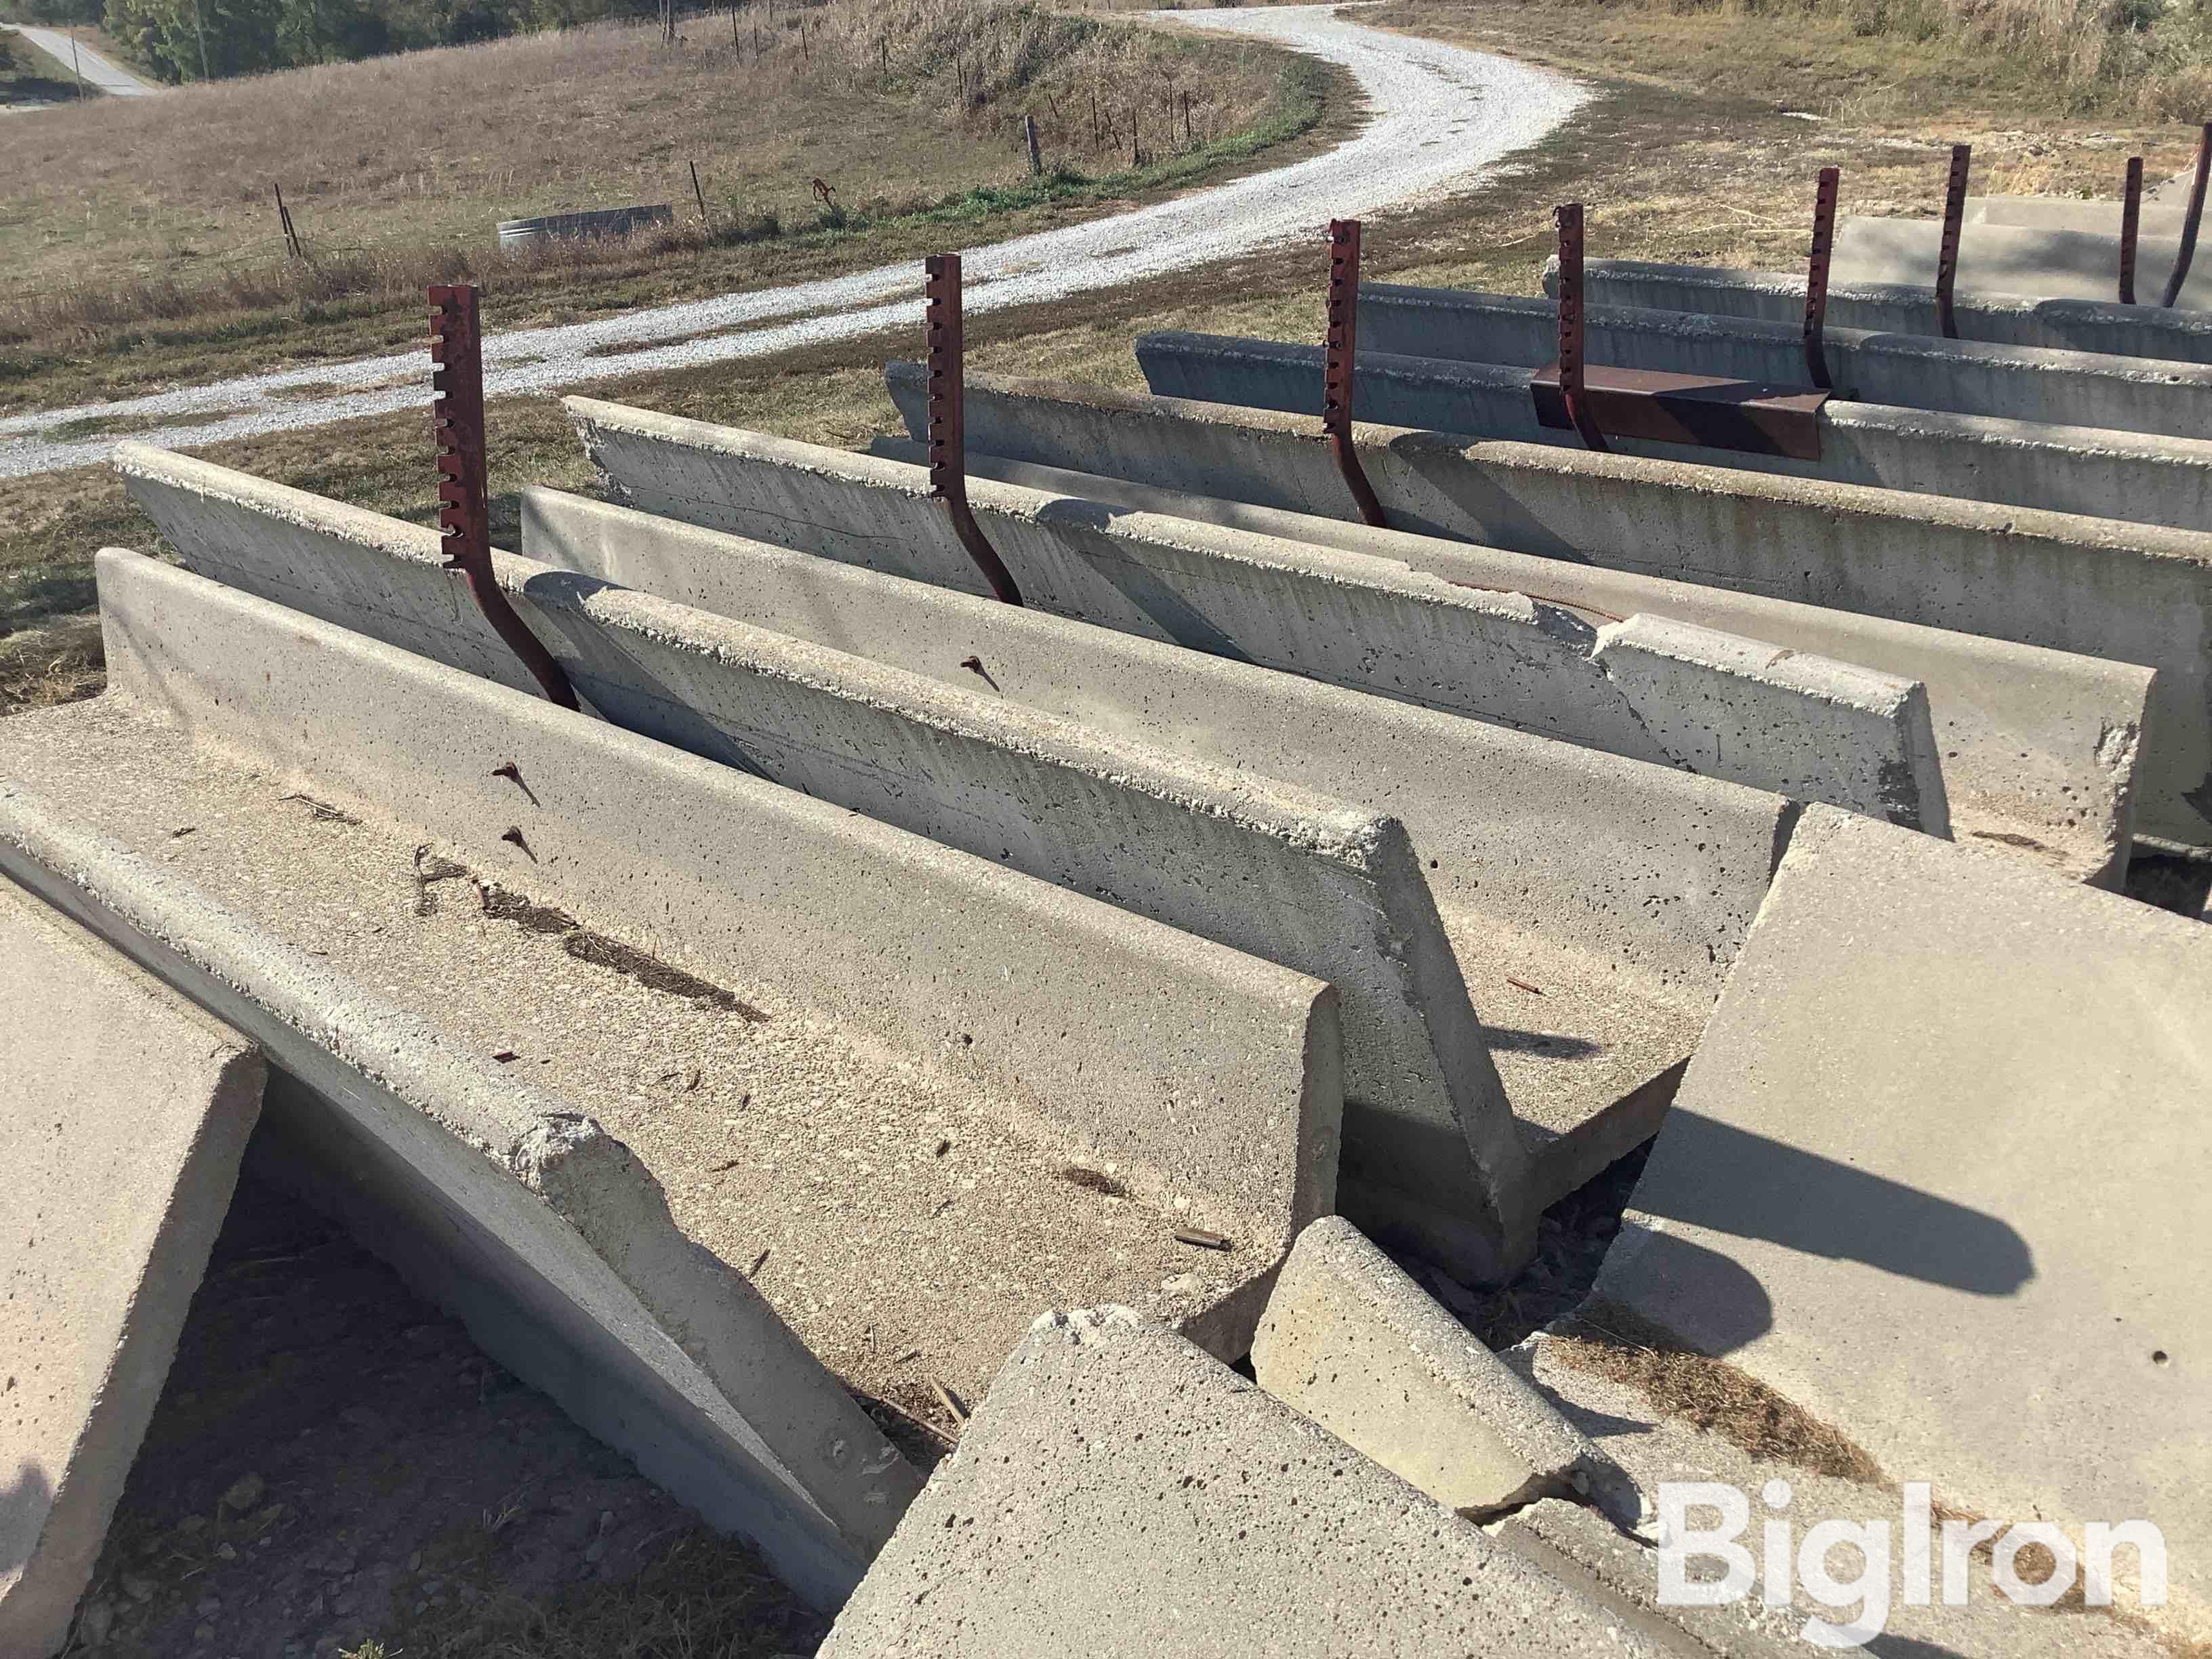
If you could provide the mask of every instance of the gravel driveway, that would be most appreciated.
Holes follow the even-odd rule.
[[[84,80],[106,94],[118,96],[156,95],[167,90],[128,71],[64,32],[25,25],[11,25],[12,29],[63,66],[82,75]]]
[[[1327,154],[1133,211],[965,251],[965,309],[971,313],[1154,279],[1215,260],[1317,235],[1332,217],[1352,217],[1433,197],[1468,183],[1500,158],[1546,136],[1589,95],[1566,78],[1508,59],[1370,28],[1346,18],[1334,5],[1161,12],[1182,26],[1266,40],[1344,66],[1357,78],[1371,112],[1361,133]],[[647,309],[593,322],[496,332],[484,341],[485,391],[491,395],[545,392],[623,375],[737,359],[890,330],[918,334],[922,313],[919,261],[903,261],[854,275]],[[167,393],[0,419],[0,478],[100,462],[115,440],[49,441],[38,434],[60,422],[92,416],[208,416],[141,435],[184,447],[427,405],[427,356],[420,349],[337,366],[319,364]],[[362,390],[311,398],[275,395],[289,386],[335,384]],[[641,343],[614,356],[589,356],[593,348]]]

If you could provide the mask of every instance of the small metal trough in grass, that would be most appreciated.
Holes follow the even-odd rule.
[[[591,210],[499,222],[497,231],[501,248],[510,251],[541,240],[583,240],[628,236],[641,229],[674,223],[673,205],[664,204]]]

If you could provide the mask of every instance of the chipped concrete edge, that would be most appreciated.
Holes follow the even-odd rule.
[[[1644,1500],[1629,1474],[1574,1427],[1522,1377],[1439,1304],[1350,1222],[1333,1216],[1310,1224],[1294,1247],[1255,1340],[1252,1360],[1260,1385],[1417,1486],[1422,1480],[1391,1448],[1392,1435],[1409,1402],[1398,1398],[1383,1375],[1367,1376],[1376,1398],[1364,1402],[1317,1391],[1302,1374],[1318,1356],[1297,1339],[1327,1338],[1330,1325],[1345,1322],[1420,1373],[1462,1413],[1456,1434],[1467,1455],[1516,1465],[1526,1479],[1459,1509],[1468,1518],[1487,1522],[1546,1497],[1589,1504],[1624,1530],[1634,1530],[1646,1520]],[[1468,1495],[1431,1491],[1441,1502]],[[1317,1316],[1310,1304],[1316,1297],[1328,1310]],[[1339,1355],[1356,1370],[1361,1355]]]

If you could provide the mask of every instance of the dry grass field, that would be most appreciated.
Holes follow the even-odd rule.
[[[650,26],[611,25],[186,88],[161,97],[46,112],[9,131],[11,167],[0,173],[0,256],[12,278],[0,301],[0,408],[37,408],[270,366],[389,348],[413,337],[423,284],[473,276],[497,287],[506,323],[571,319],[647,303],[830,274],[899,255],[903,229],[1044,212],[1095,211],[1170,187],[1306,131],[1322,112],[1312,70],[1279,52],[1002,0],[831,0],[799,10],[765,3],[690,18],[672,47]],[[679,221],[667,232],[511,258],[496,252],[498,220],[638,202],[673,204]],[[273,205],[280,185],[308,257],[289,258]],[[1048,173],[1031,179],[1022,132],[1024,114],[1037,118]],[[708,213],[701,223],[690,179],[696,162]]]
[[[1821,60],[1845,72],[1862,114],[1940,114],[1979,90],[2008,88],[2023,118],[2055,114],[2196,122],[2212,112],[2212,13],[2193,0],[1540,0],[1559,33],[1585,42],[1657,36],[1688,51],[1684,69],[1717,69],[1741,85],[1744,71]]]
[[[1580,76],[1605,95],[1501,175],[1455,200],[1370,221],[1365,255],[1370,277],[1532,293],[1550,244],[1550,204],[1570,198],[1588,203],[1593,255],[1791,266],[1802,258],[1815,169],[1841,165],[1846,211],[1934,211],[1953,139],[1975,143],[1977,189],[2115,196],[2126,155],[2147,154],[2154,178],[2183,167],[2195,135],[2180,123],[2080,115],[2072,93],[2039,62],[1935,37],[1915,42],[1870,38],[1842,23],[1750,28],[1741,15],[1622,4],[1595,9],[1574,0],[1489,0],[1481,5],[1395,0],[1364,14],[1376,23],[1553,64]],[[1317,339],[1322,272],[1317,250],[1307,262],[1276,251],[1187,273],[1172,283],[970,319],[970,362],[978,372],[1067,376],[1139,386],[1129,340],[1145,328],[1183,328]],[[88,559],[103,542],[148,544],[149,532],[103,469],[0,483],[0,625],[21,631],[0,643],[0,698],[21,702],[82,694],[99,684]],[[918,342],[868,340],[605,383],[596,394],[818,441],[856,445],[896,425],[879,378],[884,356],[915,354]],[[408,414],[211,447],[210,458],[368,507],[427,522],[435,507],[419,416]],[[495,513],[510,516],[523,483],[591,489],[591,473],[553,398],[501,402],[492,421]]]
[[[716,216],[773,212],[795,225],[816,217],[812,179],[827,179],[845,206],[918,201],[1022,173],[1021,116],[1038,117],[1049,157],[1098,173],[1126,164],[1129,105],[1140,104],[1152,147],[1165,150],[1162,105],[1171,83],[1193,94],[1196,128],[1210,137],[1251,125],[1274,91],[1277,65],[1264,54],[992,0],[835,0],[801,11],[759,6],[730,13],[694,15],[672,48],[647,23],[605,25],[215,83],[11,129],[1,248],[23,283],[84,290],[133,282],[216,283],[238,268],[284,263],[270,191],[281,185],[303,237],[325,258],[404,248],[481,248],[497,219],[640,202],[693,203],[687,162],[696,161]],[[1119,143],[1091,142],[1088,112],[1093,95],[1118,125]]]

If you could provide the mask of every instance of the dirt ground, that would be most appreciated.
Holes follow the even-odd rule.
[[[112,1525],[70,1652],[145,1659],[723,1659],[811,1654],[827,1631],[744,1543],[722,1538],[479,1351],[459,1323],[414,1295],[384,1264],[254,1169],[258,1144],[190,1316],[167,1387]]]
[[[477,1348],[462,1326],[411,1292],[381,1261],[270,1177],[267,1148],[257,1140],[84,1603],[70,1655],[137,1659],[760,1659],[812,1654],[828,1630],[741,1541],[722,1538]],[[1423,1282],[1486,1341],[1506,1346],[1580,1302],[1594,1276],[1644,1160],[1640,1151],[1601,1175],[1543,1218],[1538,1260],[1510,1287],[1481,1295],[1416,1266]]]

